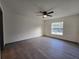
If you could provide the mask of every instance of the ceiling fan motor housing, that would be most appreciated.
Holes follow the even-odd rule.
[[[44,10],[43,15],[47,15],[47,12],[45,11]]]

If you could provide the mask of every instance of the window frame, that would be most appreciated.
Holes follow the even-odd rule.
[[[64,26],[64,22],[62,21],[58,21],[60,22],[52,22],[51,24],[51,34],[58,35],[63,35],[63,33],[64,29],[63,31]],[[62,32],[56,32],[52,30],[53,29],[53,25],[58,25],[62,28]],[[55,29],[57,26],[54,28]],[[59,27],[58,26],[58,28],[59,28]]]

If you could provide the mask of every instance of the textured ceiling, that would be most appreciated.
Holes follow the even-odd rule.
[[[56,18],[61,17],[72,15],[77,14],[79,13],[79,0],[1,0],[1,5],[2,3],[3,9],[5,9],[7,11],[14,13],[20,14],[26,16],[30,16],[28,15],[40,18],[42,16],[36,16],[39,14],[37,13],[36,12],[42,9],[39,8],[43,8],[45,10],[49,10],[47,9],[53,8],[53,9],[55,13],[51,15],[53,15],[53,17],[52,18]],[[52,19],[50,18],[48,17],[46,18],[44,19]]]

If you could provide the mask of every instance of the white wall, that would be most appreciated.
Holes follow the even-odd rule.
[[[49,36],[63,39],[76,42],[79,42],[79,36],[78,38],[79,34],[78,36],[79,32],[79,28],[78,24],[79,26],[78,20],[79,22],[79,15],[71,15],[73,16],[69,16],[55,19],[48,20],[44,20],[44,24],[43,27],[44,25],[43,31],[43,35],[45,35]],[[51,34],[51,23],[54,22],[58,22],[59,21],[63,21],[64,23],[64,32],[63,36],[59,35],[55,35]]]
[[[22,40],[28,39],[41,36],[42,34],[41,26],[42,22],[42,20],[34,16],[36,16],[36,15],[32,13],[35,11],[32,12],[33,8],[31,6],[32,5],[28,6],[30,5],[24,5],[24,2],[20,1],[13,1],[15,0],[9,1],[11,0],[4,1],[2,0],[1,2],[3,9],[3,21],[4,25],[3,23],[4,27],[4,41],[5,45],[7,43],[9,43]],[[27,3],[29,4],[28,1]],[[31,8],[32,8],[32,9],[29,9]]]
[[[7,12],[9,13],[4,13],[4,17],[5,21],[4,23],[5,23],[4,27],[5,25],[5,43],[8,43],[17,41],[31,38],[40,36],[41,34],[41,21],[36,19],[29,19],[25,16],[17,15],[13,13],[11,13]],[[30,17],[30,16],[29,15],[29,17]]]
[[[77,27],[78,27],[77,31],[78,43],[79,41],[79,20],[76,22],[78,23]]]

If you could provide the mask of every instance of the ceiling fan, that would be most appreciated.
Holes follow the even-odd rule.
[[[52,9],[50,9],[46,11],[45,10],[41,11],[38,12],[42,14],[38,16],[43,16],[43,18],[48,17],[48,16],[51,17],[53,16],[51,14],[55,12],[53,11],[49,11]]]

